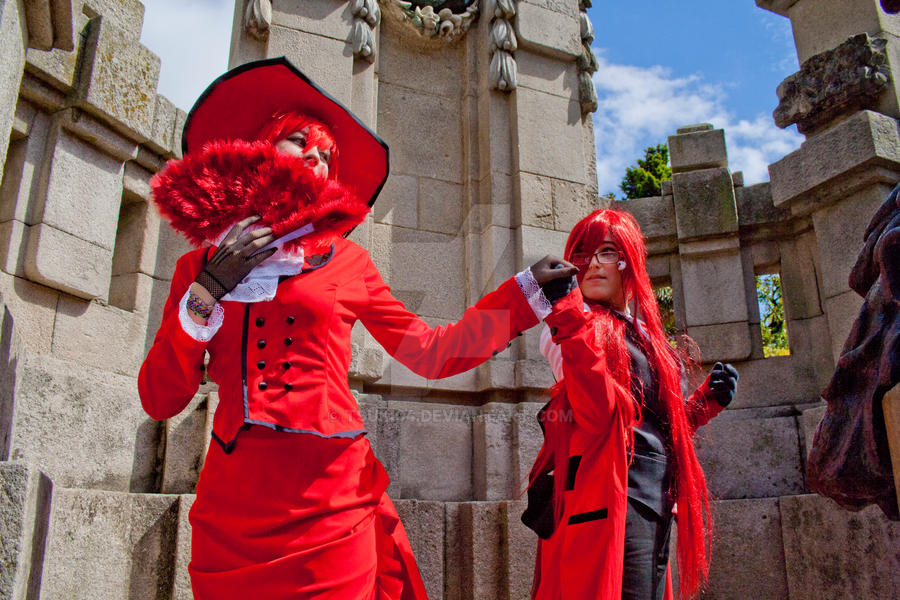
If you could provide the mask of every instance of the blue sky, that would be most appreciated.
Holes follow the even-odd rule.
[[[743,170],[747,184],[768,180],[767,166],[798,147],[803,138],[793,128],[783,131],[774,126],[771,114],[777,103],[775,88],[786,77],[798,69],[789,20],[756,7],[753,0],[657,0],[651,3],[619,0],[596,0],[589,12],[595,31],[594,50],[601,67],[593,77],[601,104],[594,118],[600,193],[615,191],[626,167],[642,156],[644,147],[663,142],[681,126],[705,121],[725,129],[731,170]],[[142,42],[162,59],[159,91],[185,110],[189,107],[209,82],[226,69],[234,3],[230,0],[144,0],[146,7]]]

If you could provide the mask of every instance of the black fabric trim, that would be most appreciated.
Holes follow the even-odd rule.
[[[606,519],[608,515],[608,509],[600,509],[598,510],[580,513],[570,516],[568,523],[569,525],[573,525],[597,520]]]
[[[236,444],[238,434],[242,431],[248,430],[250,426],[247,424],[245,424],[240,427],[235,435],[228,443],[224,442],[213,430],[211,433],[212,438],[220,445],[222,449],[225,454],[229,454],[233,451]]]
[[[581,455],[570,456],[567,474],[566,491],[574,490],[575,484],[576,474],[583,456]]]
[[[244,413],[244,417],[245,423],[249,418],[249,408],[247,378],[247,347],[249,331],[250,311],[250,303],[244,304],[244,313],[242,329],[241,350],[241,365],[242,387],[242,397]]]

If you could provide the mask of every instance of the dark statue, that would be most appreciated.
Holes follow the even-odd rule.
[[[892,471],[882,401],[885,394],[900,381],[900,185],[897,185],[872,219],[865,232],[865,244],[850,275],[850,287],[866,299],[844,346],[831,381],[822,395],[827,404],[826,414],[817,429],[807,462],[807,484],[813,491],[833,499],[845,509],[859,510],[875,502],[891,520],[900,520],[896,491]]]

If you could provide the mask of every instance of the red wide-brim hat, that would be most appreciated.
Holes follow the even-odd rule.
[[[183,155],[201,150],[207,143],[218,140],[254,140],[263,126],[277,116],[288,111],[298,111],[319,120],[328,126],[340,151],[340,166],[336,178],[372,206],[389,174],[389,150],[387,144],[348,109],[314,82],[283,56],[246,63],[228,71],[213,81],[194,104],[187,116],[182,136]]]

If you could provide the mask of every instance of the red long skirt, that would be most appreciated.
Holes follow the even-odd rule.
[[[268,600],[427,600],[427,596],[406,534],[386,491],[388,476],[363,435],[354,439],[321,438],[313,435],[281,433],[262,427],[254,427],[240,434],[232,454],[225,454],[217,443],[212,441],[197,487],[197,495],[189,515],[192,528],[192,556],[189,569],[195,600],[262,598]]]

